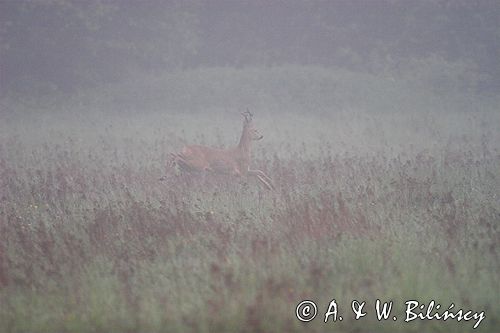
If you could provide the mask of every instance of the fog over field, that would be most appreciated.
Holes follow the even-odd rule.
[[[236,1],[0,0],[0,332],[496,332],[500,324],[500,96],[500,3],[496,1],[401,1],[397,0],[349,1]],[[386,319],[377,319],[376,301],[394,303]],[[355,320],[359,310],[367,314]]]

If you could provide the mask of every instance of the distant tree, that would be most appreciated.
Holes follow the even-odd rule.
[[[46,0],[32,1],[0,1],[0,60],[2,92],[11,89],[23,92],[46,91],[56,89],[70,91],[83,86],[115,80],[135,70],[154,70],[181,67],[185,59],[196,53],[198,44],[196,16],[175,3],[160,1],[125,2],[116,0],[73,1],[67,0]]]
[[[473,83],[477,91],[500,92],[500,3],[494,0],[471,1],[463,0],[433,0],[411,1],[384,0],[292,1],[206,1],[200,0],[178,1],[147,0],[141,1],[99,0],[80,1],[73,0],[0,1],[0,67],[1,93],[8,91],[28,92],[57,90],[72,91],[81,87],[116,81],[136,72],[151,72],[209,66],[279,65],[284,64],[335,66],[357,71],[371,71],[402,70],[408,63],[413,71],[416,64],[436,66],[436,58],[441,63],[453,63],[447,68],[461,68],[469,90]]]

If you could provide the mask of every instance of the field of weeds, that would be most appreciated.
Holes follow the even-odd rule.
[[[231,179],[201,175],[185,175],[167,166],[169,153],[180,149],[184,143],[197,143],[227,147],[236,143],[242,126],[238,110],[206,114],[173,115],[159,112],[145,115],[82,112],[36,113],[24,117],[6,116],[0,123],[0,332],[326,332],[471,332],[475,321],[404,320],[404,301],[415,300],[426,304],[433,299],[447,309],[451,302],[461,309],[486,312],[477,332],[491,332],[500,326],[499,286],[500,266],[500,112],[449,113],[367,113],[343,110],[331,114],[305,116],[254,109],[256,126],[265,137],[254,145],[252,166],[264,170],[273,180],[277,191],[262,190],[254,179]],[[306,298],[318,304],[318,318],[304,324],[294,317],[297,304]],[[393,313],[399,320],[377,321],[373,309],[375,300],[394,301]],[[324,314],[330,301],[335,298],[344,321],[323,323]],[[351,309],[351,300],[366,301],[367,316],[357,321]]]

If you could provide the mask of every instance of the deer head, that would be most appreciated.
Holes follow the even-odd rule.
[[[247,109],[246,111],[241,113],[244,118],[244,125],[243,129],[244,133],[248,134],[248,138],[253,141],[260,140],[264,137],[260,134],[258,130],[254,128],[252,120],[253,120],[253,114]]]

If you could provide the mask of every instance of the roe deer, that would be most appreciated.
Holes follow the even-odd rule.
[[[199,171],[205,171],[229,175],[238,176],[238,177],[247,175],[256,177],[268,190],[275,190],[271,180],[263,171],[250,169],[251,145],[252,141],[259,140],[263,138],[253,126],[252,120],[253,116],[247,108],[247,111],[242,113],[243,117],[243,129],[239,143],[236,147],[228,149],[220,149],[198,145],[187,145],[178,153],[172,153],[173,163],[183,170],[188,172]]]

